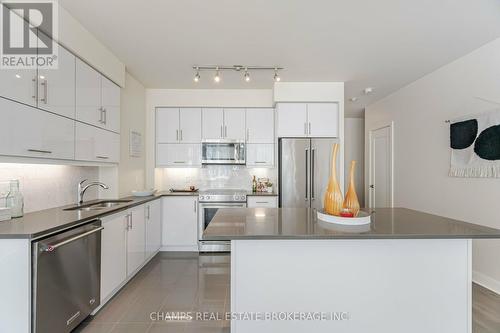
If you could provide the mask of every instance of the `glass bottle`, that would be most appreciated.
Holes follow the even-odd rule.
[[[252,184],[252,192],[255,192],[253,193],[257,192],[257,184],[256,177],[254,174]]]
[[[10,190],[6,200],[7,207],[11,208],[11,215],[14,219],[14,217],[22,217],[24,208],[24,200],[22,195],[19,189],[19,180],[10,180]]]

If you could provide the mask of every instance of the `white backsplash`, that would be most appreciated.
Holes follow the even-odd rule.
[[[249,191],[252,189],[252,179],[254,174],[258,178],[269,178],[272,183],[276,185],[277,173],[276,168],[248,168],[244,166],[213,165],[200,168],[167,168],[163,169],[163,175],[162,190],[167,190],[171,188],[186,188],[193,185],[202,190],[207,189],[219,188],[232,189],[243,189]],[[275,187],[273,191],[277,191]]]
[[[12,179],[19,179],[20,183],[20,189],[24,197],[25,213],[76,203],[77,189],[78,182],[84,179],[94,180],[99,179],[99,167],[86,167],[59,165],[29,164],[22,164],[0,163],[0,192],[3,192],[8,186],[7,182]],[[97,190],[95,187],[89,189],[85,195],[85,200],[97,199]],[[0,205],[5,204],[0,201]]]

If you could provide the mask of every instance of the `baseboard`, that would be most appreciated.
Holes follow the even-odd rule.
[[[199,250],[197,245],[193,246],[162,246],[160,250],[160,251],[165,252],[198,252]]]
[[[473,271],[473,282],[482,286],[496,293],[496,294],[500,294],[500,281],[486,275],[482,273],[475,271]]]

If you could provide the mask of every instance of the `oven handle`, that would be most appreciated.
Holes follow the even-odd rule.
[[[85,237],[92,234],[100,231],[104,229],[104,227],[99,227],[92,230],[85,232],[73,237],[55,244],[47,245],[47,247],[42,251],[47,252],[51,252],[58,248],[59,247]]]
[[[245,203],[241,203],[229,204],[231,203],[225,204],[221,203],[213,204],[200,203],[200,208],[215,208],[234,207],[246,207],[246,205]]]

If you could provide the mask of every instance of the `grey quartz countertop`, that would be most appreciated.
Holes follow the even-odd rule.
[[[127,197],[119,199],[121,200],[130,200],[129,202],[125,202],[113,207],[98,210],[86,211],[71,210],[69,211],[64,209],[75,207],[75,205],[68,205],[25,214],[23,217],[12,219],[8,221],[0,221],[0,239],[13,238],[23,238],[32,239],[39,238],[52,233],[81,224],[91,221],[91,220],[115,213],[159,198],[165,196],[198,196],[198,193],[181,193],[159,192],[157,194],[145,197]],[[106,199],[85,202],[85,204],[102,201]]]
[[[344,226],[331,224],[318,220],[314,210],[305,208],[235,208],[231,209],[219,209],[203,235],[203,240],[274,239],[456,239],[489,238],[500,238],[500,230],[464,222],[430,214],[404,208],[378,208],[372,211],[372,221],[370,225],[362,226]]]

